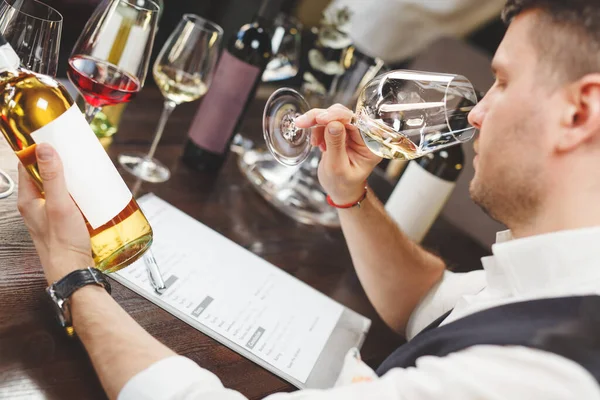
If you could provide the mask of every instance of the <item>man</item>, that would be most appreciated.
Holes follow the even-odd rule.
[[[306,391],[273,395],[269,400],[312,399],[467,399],[500,398],[523,399],[600,399],[600,320],[600,252],[597,248],[600,235],[600,4],[595,0],[510,0],[504,13],[511,26],[492,64],[498,80],[469,118],[481,132],[474,161],[477,171],[471,187],[473,200],[511,229],[512,241],[493,246],[494,256],[483,259],[484,270],[463,275],[446,272],[444,262],[408,240],[386,215],[380,203],[369,192],[361,207],[340,210],[340,217],[357,273],[372,303],[389,326],[409,339],[375,374],[356,358],[348,357],[341,383],[362,382],[322,391]],[[224,388],[217,377],[185,358],[177,356],[149,335],[99,286],[85,286],[71,296],[74,328],[87,350],[109,398],[128,399],[243,399],[241,394]],[[39,145],[37,154],[46,192],[45,202],[21,166],[19,205],[39,253],[48,281],[52,283],[74,270],[91,265],[89,242],[83,221],[66,190],[60,162],[51,147]],[[313,110],[296,122],[301,128],[316,125],[313,143],[324,151],[319,178],[335,204],[351,204],[364,197],[364,181],[379,160],[367,150],[355,129],[347,125],[352,113],[338,105],[326,110]]]

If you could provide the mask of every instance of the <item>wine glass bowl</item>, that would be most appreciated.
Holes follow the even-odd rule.
[[[477,95],[472,85],[464,76],[412,71],[391,71],[372,79],[360,92],[352,124],[358,128],[368,148],[381,157],[389,159],[412,160],[446,147],[462,143],[472,139],[477,129],[468,124],[468,115],[478,102]],[[299,165],[307,158],[310,151],[310,129],[298,129],[290,120],[293,114],[306,112],[307,105],[301,95],[291,89],[280,89],[271,96],[265,108],[263,128],[267,146],[277,160],[285,165],[292,166]]]
[[[55,77],[58,67],[59,53],[63,19],[62,15],[55,9],[45,4],[35,0],[0,0],[0,32],[11,45],[20,58],[23,66],[31,71]]]
[[[147,73],[149,61],[156,31],[158,15],[160,10],[158,4],[151,0],[103,0],[87,23],[72,51],[68,67],[68,77],[86,101],[86,118],[90,123],[103,106],[112,105],[129,102],[143,87]],[[116,40],[124,42],[123,50],[117,54],[115,50],[121,46],[113,46]]]
[[[390,159],[411,160],[446,147],[468,141],[474,136],[476,129],[468,124],[468,115],[477,103],[477,95],[472,85],[466,78],[456,75],[424,73],[413,71],[393,71],[376,77],[364,87],[358,99],[355,123],[369,149],[381,157]]]
[[[126,71],[120,70],[115,66],[105,61],[88,56],[78,56],[72,57],[69,61],[69,67],[68,74],[71,81],[75,83],[87,103],[94,107],[99,108],[110,105],[128,102],[140,91],[140,82],[136,77]]]

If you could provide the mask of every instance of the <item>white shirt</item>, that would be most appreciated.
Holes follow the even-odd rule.
[[[361,361],[357,351],[350,351],[336,386],[328,390],[308,390],[270,395],[267,400],[341,400],[376,399],[380,400],[487,399],[575,399],[600,400],[600,387],[592,375],[577,363],[552,353],[518,346],[479,345],[442,357],[426,356],[418,359],[414,368],[394,369],[380,378],[365,364]],[[516,240],[500,241],[492,247],[493,256],[482,258],[484,270],[462,274],[446,272],[443,278],[420,303],[411,316],[407,332],[410,339],[426,326],[449,310],[454,309],[443,325],[476,312],[505,304],[544,298],[600,294],[600,252],[596,246],[600,243],[600,227],[560,232]],[[170,399],[239,400],[246,399],[241,393],[224,388],[218,377],[184,357],[176,356],[159,361],[132,378],[121,391],[118,400]],[[500,236],[511,236],[504,231]]]
[[[497,17],[505,4],[506,0],[390,0],[334,0],[326,12],[345,6],[351,10],[352,16],[347,31],[353,42],[361,51],[373,57],[379,57],[389,63],[403,61],[417,54],[440,37],[464,37],[491,19]]]

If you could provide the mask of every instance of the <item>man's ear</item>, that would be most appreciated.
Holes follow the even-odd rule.
[[[600,134],[600,73],[596,74],[590,74],[570,85],[567,89],[567,98],[566,107],[562,109],[561,121],[563,128],[557,143],[557,150],[563,152],[567,152],[593,139]]]

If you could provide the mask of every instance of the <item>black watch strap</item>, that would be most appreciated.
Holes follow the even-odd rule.
[[[53,289],[57,296],[63,299],[68,299],[74,292],[83,287],[91,284],[95,284],[103,287],[110,295],[111,291],[111,286],[105,275],[100,270],[93,268],[86,268],[88,269],[77,270],[72,272],[53,285]]]

